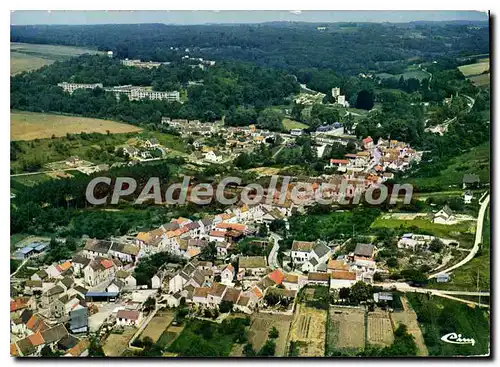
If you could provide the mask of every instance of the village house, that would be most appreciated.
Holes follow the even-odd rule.
[[[234,305],[238,302],[239,299],[241,294],[241,290],[240,289],[232,288],[228,287],[225,292],[223,298],[222,296],[222,301],[231,303],[233,305],[233,309],[234,309]]]
[[[116,271],[115,269],[116,267],[112,260],[97,257],[89,263],[84,269],[84,282],[90,286],[94,286],[102,282],[110,280],[114,277]]]
[[[307,284],[310,285],[314,285],[329,286],[330,276],[330,274],[326,273],[322,273],[310,272],[308,275],[307,280]]]
[[[291,290],[299,290],[299,276],[294,274],[286,273],[285,275],[282,283],[285,288]]]
[[[235,277],[235,270],[231,263],[229,264],[222,270],[221,275],[221,283],[229,286],[232,285],[234,277]]]
[[[307,262],[304,262],[301,268],[303,272],[322,271],[326,272],[327,268],[325,264],[328,260],[331,254],[331,251],[329,247],[322,243],[316,243],[313,247],[309,254]]]
[[[356,273],[348,271],[342,270],[337,270],[329,274],[330,278],[330,288],[335,289],[348,288],[355,284],[357,277]]]
[[[309,260],[309,256],[311,255],[311,251],[313,248],[315,244],[314,242],[298,241],[294,240],[292,244],[292,250],[291,254],[292,260],[294,264],[301,264]]]
[[[246,276],[261,276],[265,274],[267,270],[267,260],[265,256],[241,256],[238,258],[239,264],[239,270],[244,271]]]
[[[374,246],[370,244],[357,244],[353,254],[354,256],[354,260],[358,259],[373,260],[374,250]]]
[[[433,223],[440,224],[450,225],[456,223],[456,217],[454,213],[449,207],[450,206],[446,205],[444,207],[435,214],[434,215]]]
[[[98,256],[103,257],[108,257],[108,253],[111,247],[112,243],[111,241],[102,240],[94,239],[88,239],[82,253],[85,257],[92,260]]]
[[[116,315],[116,325],[119,326],[133,326],[138,327],[140,324],[142,320],[142,312],[141,312],[134,310],[119,310]]]
[[[123,282],[124,284],[124,289],[127,290],[131,290],[136,289],[137,285],[137,282],[135,278],[130,272],[123,270],[118,270],[115,275],[115,278]]]
[[[109,250],[108,255],[112,258],[116,258],[123,262],[128,263],[135,263],[140,251],[140,247],[129,243],[112,242],[112,244]]]
[[[208,292],[207,297],[207,305],[211,307],[214,307],[219,306],[225,293],[227,289],[227,286],[219,283],[213,283],[212,286]]]

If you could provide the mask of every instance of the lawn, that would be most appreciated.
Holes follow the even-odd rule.
[[[174,313],[169,311],[161,311],[157,314],[156,314],[143,331],[140,336],[140,339],[147,337],[151,338],[154,343],[156,343],[170,324],[174,318]]]
[[[11,64],[11,75],[13,75],[25,71],[35,70],[43,66],[51,64],[56,61],[63,60],[86,53],[103,53],[98,51],[90,49],[76,47],[38,44],[11,43],[10,47],[11,57],[10,66]]]
[[[379,217],[372,223],[371,228],[386,228],[401,229],[423,234],[428,234],[443,238],[450,238],[460,240],[460,247],[466,248],[471,246],[470,240],[472,239],[472,234],[475,233],[475,222],[469,221],[459,223],[451,225],[439,224],[434,223],[428,219],[418,218],[410,220],[390,219],[383,218],[383,215]]]
[[[418,80],[422,81],[422,80],[430,77],[429,73],[424,71],[418,70],[408,70],[401,74],[396,74],[382,73],[376,74],[377,77],[381,79],[385,79],[394,78],[398,80],[399,80],[402,75],[405,80],[412,78],[418,79]]]
[[[430,356],[462,356],[485,355],[489,354],[490,338],[490,329],[488,313],[483,309],[476,307],[473,308],[463,303],[439,297],[429,297],[428,295],[413,293],[407,293],[407,297],[412,307],[417,314],[419,324],[423,332],[425,342]],[[454,333],[461,334],[463,338],[474,339],[474,345],[466,344],[453,344],[442,341],[441,339],[445,334]]]
[[[304,129],[308,128],[308,125],[302,123],[297,121],[286,118],[285,117],[282,122],[284,129],[288,130],[295,129]]]
[[[105,134],[109,132],[113,134],[116,133],[138,132],[143,130],[136,126],[114,121],[74,116],[70,116],[20,111],[11,111],[11,140],[29,140],[66,136],[67,133],[78,134],[82,132],[90,133],[95,132]]]

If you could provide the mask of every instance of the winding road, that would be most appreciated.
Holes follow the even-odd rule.
[[[277,257],[279,248],[279,242],[282,238],[281,236],[273,232],[270,232],[270,236],[274,242],[273,248],[272,248],[268,257],[268,262],[269,266],[275,269],[279,268],[279,265]]]
[[[475,238],[474,246],[468,255],[462,260],[458,263],[446,269],[434,274],[430,275],[429,279],[435,278],[439,274],[449,273],[454,270],[462,266],[472,260],[478,251],[480,245],[482,241],[482,236],[484,219],[487,207],[490,199],[490,195],[488,194],[481,203],[481,206],[479,212],[477,223]]]

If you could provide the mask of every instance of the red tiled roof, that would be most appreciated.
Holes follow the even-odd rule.
[[[363,139],[363,143],[366,143],[373,142],[373,140],[369,135],[367,138]]]
[[[29,336],[28,337],[28,338],[32,344],[34,347],[44,344],[45,342],[40,332],[40,331],[37,332]]]
[[[112,261],[107,259],[103,259],[102,261],[101,259],[101,264],[105,269],[109,269],[109,268],[113,267],[113,263]]]
[[[90,344],[90,342],[89,341],[85,339],[78,342],[78,343],[67,352],[72,355],[70,356],[76,357],[80,356],[85,350],[87,350]]]
[[[346,271],[336,271],[330,274],[330,275],[332,279],[345,280],[356,280],[356,274],[352,272]]]
[[[10,355],[13,356],[17,356],[21,355],[19,353],[19,349],[17,347],[16,343],[11,343],[10,346]]]
[[[285,277],[285,275],[278,269],[275,270],[269,274],[268,275],[268,276],[272,281],[278,285],[282,283]]]
[[[10,301],[10,312],[13,312],[27,307],[27,303],[29,300],[29,298],[25,297],[21,297]]]
[[[138,311],[128,310],[120,310],[117,312],[116,319],[121,318],[129,320],[136,321],[139,319],[140,314]]]
[[[349,162],[349,160],[337,159],[331,159],[330,162],[332,164],[348,164]]]
[[[220,231],[212,230],[209,235],[213,237],[225,237],[225,234],[227,233]]]

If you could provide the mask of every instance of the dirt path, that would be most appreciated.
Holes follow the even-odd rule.
[[[401,301],[403,307],[403,311],[397,311],[392,313],[391,317],[394,323],[396,329],[401,323],[406,325],[410,334],[413,335],[418,349],[418,356],[428,356],[428,351],[424,341],[423,335],[417,321],[417,316],[416,314],[407,301],[406,297],[402,296]]]

